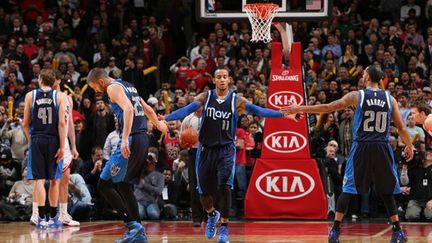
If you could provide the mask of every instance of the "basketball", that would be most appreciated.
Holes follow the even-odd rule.
[[[188,128],[183,130],[180,136],[180,146],[183,148],[187,148],[191,147],[198,142],[198,136],[197,131],[192,128]]]

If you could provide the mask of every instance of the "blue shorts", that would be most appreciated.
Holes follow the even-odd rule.
[[[343,181],[343,192],[354,194],[368,194],[371,185],[373,184],[378,194],[383,195],[400,194],[400,189],[397,170],[397,166],[394,160],[392,146],[387,142],[354,142],[352,146],[345,170],[345,175]]]
[[[196,163],[197,185],[198,193],[202,195],[214,195],[219,187],[223,185],[227,185],[233,188],[235,169],[236,148],[234,143],[232,143],[227,145],[219,147],[204,147],[200,144],[197,151]]]
[[[149,145],[147,134],[145,132],[141,132],[129,136],[129,145],[131,153],[129,159],[124,158],[121,153],[121,139],[120,139],[116,150],[110,157],[103,169],[101,173],[100,178],[106,181],[111,180],[115,183],[121,182],[134,183],[138,182],[140,178],[142,172],[147,162],[148,145]]]
[[[50,180],[55,179],[61,179],[62,175],[63,159],[57,164],[55,156],[59,147],[59,142],[57,137],[39,136],[31,137],[29,149],[29,157],[27,161],[27,170],[28,172],[27,177],[29,180],[42,179]]]

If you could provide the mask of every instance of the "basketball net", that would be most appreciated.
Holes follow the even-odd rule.
[[[271,35],[271,23],[278,11],[279,6],[271,3],[267,4],[263,3],[264,4],[244,4],[244,8],[252,27],[252,37],[251,41],[253,42],[264,41],[262,42],[267,43],[272,40]]]

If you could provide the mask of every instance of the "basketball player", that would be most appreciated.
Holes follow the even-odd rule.
[[[71,216],[67,213],[67,206],[69,193],[68,192],[69,188],[70,170],[72,160],[76,160],[79,155],[76,148],[75,139],[75,133],[73,124],[72,112],[73,108],[73,102],[71,97],[66,95],[67,99],[65,111],[66,117],[66,127],[67,135],[66,139],[65,144],[62,173],[62,178],[60,179],[59,200],[60,201],[59,208],[59,220],[64,224],[70,226],[78,226],[81,224],[77,221],[73,220]],[[56,80],[51,89],[61,92],[60,88],[61,80],[61,74],[58,70],[56,73]],[[38,213],[37,208],[33,207],[33,211],[32,216],[30,220],[32,223],[37,224]],[[71,146],[69,146],[69,141],[70,139]]]
[[[233,184],[235,165],[236,150],[235,141],[235,133],[238,115],[246,111],[264,117],[268,117],[283,118],[283,113],[269,109],[262,108],[252,104],[245,98],[239,97],[233,92],[229,90],[229,74],[227,69],[216,69],[213,81],[217,88],[201,94],[196,97],[194,102],[164,117],[168,121],[184,119],[189,114],[196,111],[201,107],[203,107],[200,123],[199,138],[200,143],[198,147],[196,169],[197,167],[197,187],[201,203],[208,215],[208,219],[205,232],[206,239],[213,239],[216,235],[218,221],[221,219],[222,224],[219,230],[218,242],[229,242],[228,226],[229,216],[229,210],[231,203],[231,191]],[[217,195],[219,202],[221,212],[215,210],[212,195]]]
[[[23,126],[26,137],[29,142],[28,175],[28,179],[35,180],[34,196],[38,205],[38,213],[39,217],[36,226],[37,229],[52,228],[58,228],[63,227],[57,215],[57,206],[59,194],[59,180],[61,177],[62,165],[66,136],[65,111],[67,99],[65,94],[59,92],[51,88],[56,80],[54,71],[46,69],[41,70],[38,82],[40,88],[27,93],[25,99],[25,108],[23,122]],[[45,217],[45,209],[46,193],[44,185],[46,179],[50,181],[49,194],[50,212],[49,210],[50,219],[47,221]]]
[[[145,103],[139,95],[135,87],[128,83],[121,80],[115,80],[109,77],[107,73],[101,68],[94,68],[89,73],[87,77],[87,82],[91,88],[100,93],[107,93],[110,99],[112,107],[119,123],[121,133],[121,137],[117,150],[113,153],[101,172],[98,188],[107,201],[125,222],[127,230],[123,237],[115,242],[147,242],[147,238],[144,232],[144,229],[140,222],[137,202],[133,192],[133,183],[138,181],[145,164],[149,142],[146,134],[147,126],[147,120],[145,114],[153,124],[161,131],[165,133],[169,130],[164,122],[158,121],[157,117],[153,109]]]
[[[424,130],[432,136],[432,119],[431,108],[426,102],[422,101],[417,101],[412,104],[411,113],[414,120],[416,124],[420,124],[423,125]]]
[[[355,119],[353,131],[353,142],[347,163],[343,183],[343,192],[338,198],[334,225],[329,234],[328,242],[339,242],[340,225],[351,198],[356,194],[368,194],[371,183],[375,185],[377,192],[383,200],[393,226],[392,242],[406,242],[406,237],[400,226],[395,199],[392,194],[400,193],[397,169],[389,139],[390,120],[392,118],[396,125],[399,134],[406,145],[405,150],[407,161],[411,160],[413,156],[413,148],[409,135],[400,115],[397,102],[388,92],[378,88],[383,73],[372,65],[367,67],[363,75],[363,79],[367,85],[365,90],[355,91],[349,93],[342,98],[327,104],[308,106],[300,106],[294,105],[280,109],[287,115],[300,112],[313,113],[328,113],[344,109],[351,106],[355,107]]]

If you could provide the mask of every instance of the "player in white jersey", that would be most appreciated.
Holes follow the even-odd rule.
[[[426,102],[422,101],[417,101],[412,104],[411,112],[413,119],[416,124],[419,124],[423,125],[424,130],[431,136],[432,136],[432,110],[431,108]]]
[[[59,196],[59,220],[65,225],[74,226],[78,226],[81,224],[77,221],[73,220],[67,211],[68,196],[70,173],[70,168],[72,164],[72,160],[77,159],[79,155],[76,148],[75,137],[75,133],[73,123],[72,113],[73,107],[73,101],[71,97],[67,95],[67,102],[65,111],[66,127],[67,135],[64,147],[64,152],[62,173],[62,177],[60,181]],[[60,92],[61,76],[61,72],[56,72],[56,80],[53,89]],[[38,217],[37,211],[33,206],[33,212],[30,221],[36,225]]]

